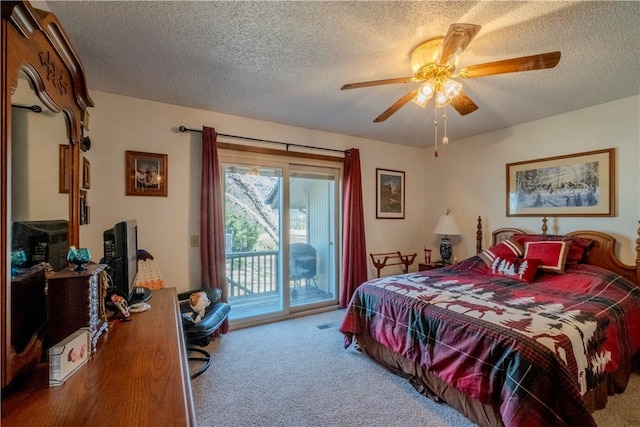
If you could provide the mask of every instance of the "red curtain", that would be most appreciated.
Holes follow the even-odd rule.
[[[344,167],[343,210],[342,275],[341,282],[340,304],[343,308],[347,306],[356,288],[367,280],[367,264],[364,220],[362,196],[362,185],[359,149],[352,149],[346,152]]]
[[[219,165],[217,153],[217,134],[214,128],[203,127],[202,156],[201,207],[200,233],[201,251],[202,287],[207,288],[218,288],[222,290],[222,301],[227,302],[227,297],[225,254],[225,240],[223,206],[223,186],[220,178]],[[221,327],[216,331],[216,335],[228,332],[228,318]]]

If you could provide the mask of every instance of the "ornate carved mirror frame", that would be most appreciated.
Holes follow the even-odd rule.
[[[11,283],[9,258],[11,237],[10,211],[11,190],[10,186],[11,146],[11,98],[17,87],[20,71],[26,74],[41,101],[54,112],[62,112],[67,124],[67,134],[71,147],[71,175],[69,197],[69,245],[79,245],[80,147],[83,135],[82,123],[87,108],[94,105],[88,93],[83,67],[62,26],[54,14],[33,8],[28,2],[2,1],[2,78],[2,125],[0,155],[1,185],[0,268],[2,272],[1,297],[1,329],[2,389],[8,384],[15,374],[12,370],[12,360],[20,355],[12,354],[10,309],[11,305]]]

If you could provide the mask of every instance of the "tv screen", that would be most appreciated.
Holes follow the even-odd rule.
[[[131,298],[137,272],[137,223],[134,219],[117,223],[111,229],[104,231],[103,235],[104,251],[104,262],[111,268],[110,270],[113,286],[120,290],[129,298]]]
[[[68,221],[64,220],[44,220],[40,221],[17,221],[13,223],[12,230],[12,250],[24,250],[27,257],[27,263],[24,267],[30,267],[44,262],[50,264],[54,271],[58,271],[63,269],[68,266],[68,262],[66,258],[69,247],[68,238]]]

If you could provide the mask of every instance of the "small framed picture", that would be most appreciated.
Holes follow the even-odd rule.
[[[82,366],[88,361],[91,350],[90,334],[87,328],[82,328],[49,349],[49,385],[61,385]]]
[[[381,219],[404,219],[405,215],[404,211],[405,207],[405,172],[377,168],[376,171],[376,218]]]
[[[80,217],[79,225],[85,225],[89,224],[89,218],[88,192],[85,190],[79,190],[79,219]]]
[[[59,144],[59,193],[67,194],[70,192],[71,180],[71,148],[69,144]]]
[[[84,157],[83,158],[82,180],[82,188],[86,189],[90,189],[91,185],[90,174],[90,161]]]
[[[130,151],[126,151],[126,195],[137,196],[154,196],[167,197],[168,193],[168,159],[166,154],[159,154]]]

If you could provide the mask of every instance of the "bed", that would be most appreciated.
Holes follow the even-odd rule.
[[[437,401],[445,402],[481,426],[532,426],[567,425],[596,426],[591,413],[606,406],[607,396],[624,391],[633,370],[640,345],[640,237],[636,249],[636,265],[625,265],[615,255],[616,240],[608,234],[596,231],[578,231],[562,236],[546,235],[546,218],[541,234],[530,234],[520,229],[504,228],[494,231],[490,247],[482,251],[482,224],[478,218],[477,255],[445,268],[370,280],[356,289],[340,326],[345,338],[345,347],[356,345],[364,354],[393,372],[408,379],[419,392]]]

